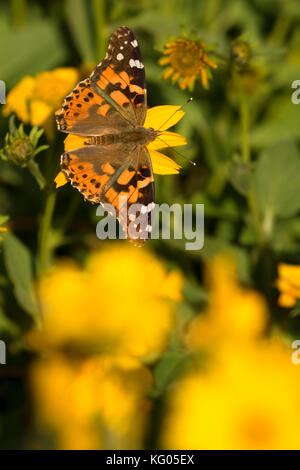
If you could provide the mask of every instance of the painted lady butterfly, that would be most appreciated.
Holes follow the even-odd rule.
[[[146,144],[154,140],[160,132],[143,127],[146,115],[147,107],[144,66],[137,40],[129,28],[121,27],[111,36],[106,57],[95,69],[90,77],[80,82],[66,98],[60,111],[56,116],[57,124],[59,130],[70,134],[68,138],[73,139],[72,149],[61,156],[61,169],[73,185],[91,202],[113,205],[116,215],[127,232],[128,238],[140,247],[150,236],[152,228],[152,220],[154,205],[154,181],[151,161]],[[134,224],[134,235],[127,229],[136,217],[128,214],[132,204],[141,204],[138,216],[144,215],[146,223]]]

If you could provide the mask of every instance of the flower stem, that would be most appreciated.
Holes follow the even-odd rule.
[[[45,209],[41,220],[39,238],[39,244],[38,267],[38,272],[40,277],[44,275],[47,269],[49,260],[49,234],[56,201],[56,192],[53,187],[47,194],[46,199]]]
[[[238,87],[239,97],[239,105],[241,120],[241,146],[242,156],[245,163],[249,162],[251,157],[250,155],[249,132],[249,110],[247,100],[242,82],[241,81],[239,73],[235,70],[235,79]]]
[[[31,160],[28,164],[28,168],[36,180],[39,185],[40,189],[42,190],[44,189],[46,185],[46,181],[39,168],[38,164],[33,160]]]
[[[251,159],[249,132],[250,123],[249,116],[249,109],[247,100],[245,92],[239,73],[235,69],[234,74],[234,78],[238,89],[239,95],[239,106],[241,122],[241,152],[243,161],[247,164],[250,163]],[[246,199],[253,221],[258,241],[259,241],[260,245],[264,245],[264,234],[257,205],[254,191],[253,184],[251,183]]]
[[[96,47],[97,59],[98,61],[105,56],[105,40],[104,36],[105,28],[105,0],[92,0],[92,4],[94,20],[95,28],[96,39],[97,49]]]

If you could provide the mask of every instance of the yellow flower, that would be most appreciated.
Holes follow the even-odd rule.
[[[265,330],[268,318],[266,303],[259,293],[251,289],[243,287],[240,283],[237,276],[235,264],[233,260],[223,255],[219,255],[212,260],[208,266],[206,279],[209,290],[209,302],[205,312],[198,316],[192,321],[188,330],[186,340],[188,346],[192,349],[211,348],[212,344],[227,342],[239,342],[243,343],[248,340],[257,339]]]
[[[154,141],[150,142],[147,146],[151,159],[154,173],[162,175],[175,174],[179,172],[180,166],[175,161],[158,151],[158,150],[169,146],[172,147],[186,145],[186,139],[179,134],[172,132],[166,130],[173,126],[186,114],[181,110],[181,106],[164,105],[148,109],[144,125],[145,129],[150,127],[161,132],[159,136]],[[85,146],[86,137],[71,134],[65,139],[64,146],[66,152]],[[57,188],[67,183],[68,180],[63,172],[59,172],[55,179],[56,186]]]
[[[199,75],[204,88],[208,88],[208,82],[211,77],[210,67],[214,69],[218,67],[215,62],[209,58],[205,50],[206,46],[203,42],[197,41],[193,41],[186,39],[180,38],[176,40],[166,43],[164,53],[165,57],[161,58],[159,62],[163,66],[167,65],[168,67],[164,74],[165,80],[172,76],[172,82],[175,83],[179,81],[179,85],[181,89],[189,88],[193,90],[194,83]]]
[[[235,347],[229,346],[218,350],[218,344],[213,345],[218,351],[218,359],[208,372],[193,371],[179,382],[169,400],[161,441],[162,448],[175,449],[214,449],[237,450],[267,449],[274,450],[300,448],[300,433],[298,425],[300,418],[299,370],[292,363],[290,349],[286,349],[280,340],[267,343]]]
[[[53,432],[56,439],[56,447],[63,449],[137,449],[141,447],[149,406],[146,395],[152,383],[152,376],[148,369],[136,360],[125,356],[96,356],[92,358],[79,360],[66,360],[62,355],[55,355],[49,358],[37,361],[31,371],[31,384],[39,426]]]
[[[296,303],[297,299],[300,299],[300,265],[291,265],[283,263],[280,263],[278,267],[278,273],[279,277],[276,283],[277,287],[280,291],[280,295],[278,300],[279,306],[288,308],[293,307]]]
[[[176,271],[168,273],[162,263],[147,250],[141,251],[120,243],[102,251],[95,252],[90,255],[84,268],[67,261],[57,264],[47,276],[41,280],[38,290],[44,321],[43,331],[33,331],[29,337],[31,345],[39,349],[68,347],[85,351],[101,351],[118,352],[148,359],[153,359],[163,352],[167,345],[169,336],[174,323],[174,310],[173,301],[181,301],[182,275]]]
[[[58,68],[53,71],[49,71],[38,73],[35,77],[25,76],[9,93],[7,97],[7,103],[2,110],[5,117],[14,112],[22,122],[42,127],[45,127],[49,118],[53,118],[53,113],[60,105],[62,100],[72,89],[76,84],[79,78],[78,72],[75,68],[68,67],[64,68]]]

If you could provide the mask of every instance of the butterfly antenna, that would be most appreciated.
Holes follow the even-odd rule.
[[[187,101],[186,103],[185,103],[170,116],[169,117],[164,123],[163,121],[163,123],[158,130],[162,129],[160,128],[162,127],[178,112],[185,106],[193,100],[193,99],[191,96]]]
[[[178,151],[169,145],[159,136],[160,137],[156,137],[160,140],[168,147],[170,148],[177,154],[182,158],[187,161],[194,166],[196,166],[196,162],[195,162],[191,160],[190,160]]]

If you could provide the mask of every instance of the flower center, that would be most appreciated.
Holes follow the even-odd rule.
[[[170,63],[172,68],[182,76],[191,76],[196,75],[205,67],[206,63],[206,56],[203,49],[204,45],[200,43],[196,43],[184,40],[177,40],[171,50],[170,57]]]

